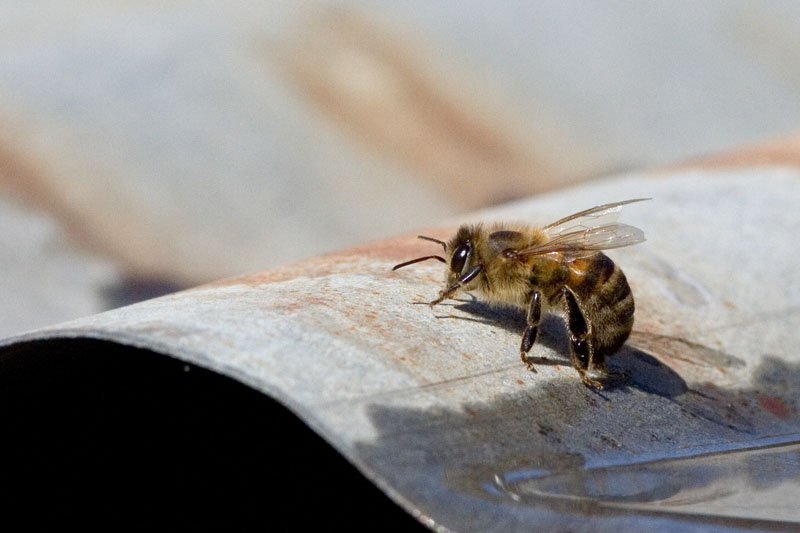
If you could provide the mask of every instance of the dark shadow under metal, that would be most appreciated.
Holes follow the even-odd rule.
[[[202,527],[321,529],[337,524],[348,530],[400,527],[405,530],[424,529],[283,405],[234,380],[160,354],[103,341],[76,339],[28,342],[0,350],[0,500],[5,522],[18,513],[29,525],[41,520],[78,523],[97,522],[110,526],[126,524],[176,525],[186,529]]]

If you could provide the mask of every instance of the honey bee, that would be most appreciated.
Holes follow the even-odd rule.
[[[433,258],[447,264],[445,287],[429,305],[434,306],[462,291],[475,291],[480,299],[494,305],[516,306],[526,311],[526,326],[522,335],[520,350],[521,359],[532,372],[537,371],[527,356],[536,339],[543,310],[563,314],[570,341],[570,362],[587,386],[602,389],[609,376],[604,360],[619,350],[630,334],[634,318],[634,299],[625,275],[601,250],[625,247],[645,241],[644,233],[639,228],[614,222],[623,205],[650,199],[643,198],[601,205],[573,214],[542,227],[521,224],[463,225],[449,242],[425,236],[418,237],[442,245],[445,257],[437,255],[424,256],[394,266],[393,270]]]

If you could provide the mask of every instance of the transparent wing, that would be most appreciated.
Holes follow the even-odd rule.
[[[643,231],[638,228],[624,224],[609,224],[591,228],[563,233],[544,243],[532,247],[517,251],[517,256],[523,257],[547,254],[555,252],[564,253],[567,260],[590,255],[598,251],[628,246],[646,241]]]
[[[567,233],[599,227],[611,225],[616,221],[621,210],[622,206],[632,203],[650,200],[650,198],[639,198],[597,206],[575,213],[550,224],[543,228],[550,237],[553,238],[562,233]]]
[[[561,219],[544,227],[548,240],[540,244],[516,252],[517,256],[524,257],[558,252],[563,254],[566,261],[591,255],[598,251],[628,246],[646,241],[643,231],[632,226],[615,222],[623,205],[648,200],[643,198],[623,201],[596,206]]]

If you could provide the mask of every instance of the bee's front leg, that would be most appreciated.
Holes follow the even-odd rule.
[[[536,372],[532,362],[528,360],[527,355],[535,342],[541,317],[541,292],[535,291],[532,295],[528,308],[526,320],[526,327],[523,333],[520,350],[521,359],[528,367],[531,371]]]
[[[483,269],[483,265],[475,265],[466,272],[459,280],[448,287],[440,291],[438,298],[428,303],[431,307],[454,295],[462,286],[468,283],[476,277]]]

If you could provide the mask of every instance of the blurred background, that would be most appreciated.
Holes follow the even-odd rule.
[[[9,0],[0,4],[0,229],[0,337],[224,277],[260,269],[430,225],[461,212],[635,168],[670,164],[759,140],[796,134],[800,121],[800,3],[787,1],[511,2],[490,4],[474,1],[270,2],[258,1],[198,2]]]

